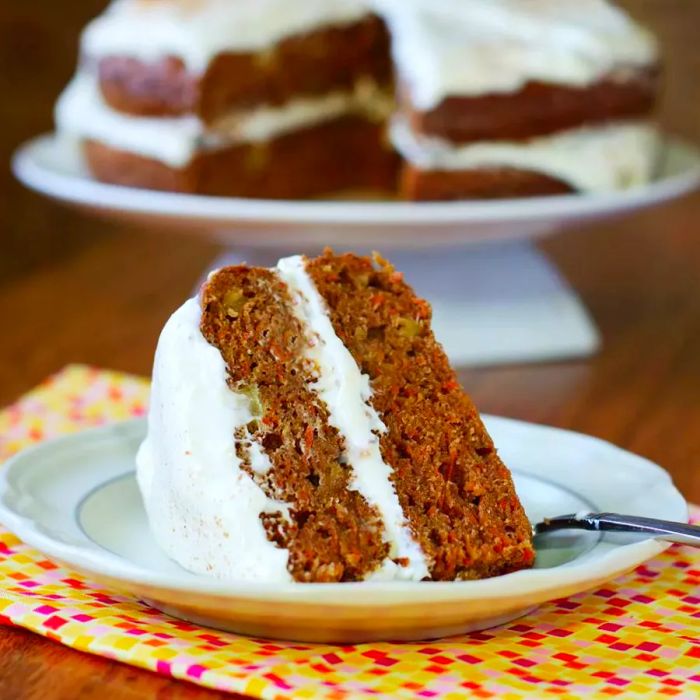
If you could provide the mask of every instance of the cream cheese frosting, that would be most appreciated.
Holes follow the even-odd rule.
[[[402,119],[396,118],[391,127],[391,141],[404,158],[422,170],[454,171],[493,167],[514,168],[546,174],[569,184],[577,191],[592,193],[623,189],[647,183],[654,175],[658,162],[660,135],[653,125],[643,122],[625,122],[565,131],[551,135],[520,142],[489,141],[458,145],[434,137],[417,135]]]
[[[243,469],[235,448],[234,432],[254,419],[249,397],[231,389],[227,383],[227,368],[219,350],[208,343],[200,331],[201,309],[198,299],[190,299],[168,320],[159,339],[154,366],[147,436],[137,455],[137,477],[153,534],[164,552],[188,570],[228,580],[252,580],[268,582],[291,582],[287,567],[289,552],[268,541],[259,515],[280,512],[288,517],[291,505],[270,499]],[[410,531],[391,480],[392,468],[382,459],[378,437],[387,430],[371,403],[372,392],[369,381],[333,329],[325,303],[305,269],[304,257],[282,259],[273,270],[288,287],[294,304],[293,311],[302,324],[308,342],[305,357],[314,379],[308,386],[328,408],[330,424],[339,431],[345,446],[344,458],[354,473],[349,487],[359,492],[381,515],[391,552],[379,568],[367,575],[368,580],[421,580],[429,575],[426,557]],[[246,441],[253,472],[264,476],[273,466],[261,445],[251,438]],[[409,560],[405,567],[393,563],[394,557]]]
[[[435,109],[447,96],[474,96],[518,91],[530,80],[577,86],[589,85],[620,69],[645,67],[655,63],[658,55],[657,45],[651,34],[636,24],[623,12],[604,0],[372,0],[391,29],[394,57],[400,79],[406,86],[417,110]]]
[[[226,382],[227,369],[219,351],[208,343],[199,330],[201,311],[198,301],[192,298],[173,314],[162,331],[155,357],[147,437],[137,454],[137,477],[152,531],[161,548],[173,559],[190,571],[229,580],[287,582],[292,580],[287,568],[288,552],[277,547],[267,539],[260,517],[260,513],[289,512],[286,504],[271,500],[243,469],[235,451],[234,430],[247,424],[253,417],[248,397],[230,390]]]
[[[363,374],[347,348],[334,331],[325,303],[305,269],[305,262],[302,256],[281,259],[275,271],[288,287],[294,303],[293,312],[306,330],[305,359],[317,381],[310,385],[329,410],[329,422],[342,436],[345,447],[344,459],[352,467],[353,477],[350,488],[359,492],[369,504],[377,508],[385,525],[385,536],[390,545],[389,557],[407,559],[407,566],[399,567],[389,560],[377,577],[421,580],[430,574],[421,548],[412,536],[391,480],[392,468],[382,459],[378,436],[388,431],[370,402],[372,394],[369,377]]]
[[[347,114],[362,114],[374,119],[386,117],[390,109],[390,100],[373,81],[359,81],[353,91],[335,91],[322,96],[297,98],[279,107],[263,105],[244,112],[231,112],[209,127],[194,115],[178,117],[140,117],[124,114],[112,109],[103,99],[95,76],[84,70],[76,74],[57,102],[55,113],[55,120],[59,131],[65,135],[96,140],[114,148],[155,159],[175,168],[184,167],[196,153],[242,143],[263,142],[288,132],[322,123]]]
[[[179,57],[192,72],[203,72],[213,57],[222,52],[254,52],[268,48],[286,37],[311,31],[326,25],[341,25],[357,22],[369,13],[365,0],[113,0],[106,12],[92,21],[83,33],[82,50],[87,57],[98,59],[105,56],[120,55],[148,61],[170,55]]]

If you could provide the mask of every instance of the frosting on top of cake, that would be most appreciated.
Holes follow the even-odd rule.
[[[518,91],[530,80],[579,86],[591,84],[611,73],[652,65],[657,61],[658,51],[655,39],[622,11],[605,0],[372,0],[387,22],[392,33],[394,58],[400,78],[408,90],[412,101],[419,110],[431,110],[448,96],[470,96]]]
[[[603,192],[628,188],[648,183],[655,174],[660,147],[660,137],[656,128],[647,122],[621,122],[569,130],[521,142],[487,141],[458,145],[433,137],[417,135],[402,119],[396,118],[391,125],[391,141],[404,158],[422,170],[455,171],[484,168],[512,168],[541,173],[567,183],[579,192]]]
[[[368,14],[367,3],[363,0],[114,0],[107,10],[88,25],[82,36],[82,50],[88,57],[97,58],[112,55],[123,55],[150,61],[166,55],[178,56],[190,70],[197,72],[204,71],[212,58],[222,52],[253,52],[265,49],[290,36],[308,32],[327,25],[340,25],[355,22]]]
[[[288,512],[288,505],[270,499],[243,469],[235,450],[234,432],[237,427],[244,427],[253,417],[249,398],[230,390],[227,384],[227,369],[219,351],[206,341],[199,329],[201,310],[197,299],[191,299],[173,314],[161,333],[155,357],[147,436],[137,454],[137,477],[151,527],[157,542],[168,555],[190,571],[229,580],[289,582],[292,578],[287,569],[288,551],[277,547],[268,540],[260,518],[261,513]],[[258,469],[264,469],[265,456],[257,454]]]

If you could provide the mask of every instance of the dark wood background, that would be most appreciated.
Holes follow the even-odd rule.
[[[0,162],[0,234],[0,406],[10,402],[51,373],[74,361],[148,375],[157,334],[168,316],[181,302],[220,249],[207,240],[94,219],[46,200],[22,188],[12,178],[7,164],[14,148],[25,139],[51,128],[53,102],[74,68],[79,30],[105,3],[101,0],[4,0],[0,4]],[[581,430],[614,442],[665,465],[687,498],[700,503],[700,194],[658,209],[553,238],[541,244],[583,297],[603,335],[604,348],[597,357],[584,361],[464,371],[461,379],[484,411]],[[0,629],[0,698],[205,698],[219,695],[68,650],[22,631]],[[665,49],[667,87],[660,119],[669,131],[700,142],[700,2],[696,0],[627,0],[626,6],[659,34]]]

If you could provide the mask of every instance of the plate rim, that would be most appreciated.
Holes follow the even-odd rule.
[[[586,581],[609,580],[632,569],[667,549],[671,545],[651,539],[616,546],[585,566],[574,561],[557,569],[556,581],[551,582],[551,569],[527,570],[478,581],[434,582],[419,584],[415,582],[297,583],[226,582],[184,572],[182,577],[154,572],[136,566],[103,548],[96,549],[63,542],[46,533],[37,521],[12,509],[6,499],[13,489],[12,476],[37,455],[71,444],[103,439],[124,440],[134,431],[143,431],[146,418],[136,418],[87,429],[45,441],[21,451],[0,467],[0,522],[25,543],[69,568],[80,571],[90,578],[127,590],[137,587],[168,592],[172,594],[194,593],[221,599],[243,599],[292,603],[312,606],[330,604],[350,609],[369,605],[396,606],[419,604],[426,605],[469,600],[495,600],[510,597],[514,594],[536,594],[545,598],[548,591],[559,593],[563,589],[586,590]],[[573,431],[507,418],[484,415],[485,420],[528,429],[534,428],[586,438],[605,448],[620,452],[665,484],[688,512],[687,504],[674,485],[668,472],[653,462],[598,438]]]
[[[206,223],[224,222],[251,225],[292,224],[296,226],[339,226],[389,228],[405,225],[430,225],[439,226],[501,224],[602,216],[654,205],[690,193],[700,187],[700,148],[688,141],[670,136],[664,136],[665,155],[680,154],[691,163],[683,171],[628,190],[598,194],[574,194],[546,197],[446,202],[378,202],[277,200],[208,196],[155,191],[98,182],[87,176],[65,174],[41,167],[35,157],[38,150],[59,144],[60,138],[56,132],[47,132],[22,143],[12,155],[12,169],[18,180],[31,189],[64,202],[100,210],[175,220],[184,216]]]

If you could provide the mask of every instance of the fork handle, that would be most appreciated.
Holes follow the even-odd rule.
[[[612,513],[584,513],[564,515],[546,519],[535,526],[536,534],[566,529],[579,529],[604,532],[619,532],[645,534],[660,540],[697,547],[700,547],[700,527],[693,525],[643,517],[623,515]]]

